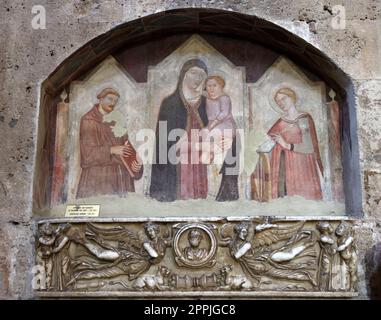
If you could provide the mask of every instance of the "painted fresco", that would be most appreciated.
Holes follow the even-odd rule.
[[[236,65],[199,35],[193,35],[170,54],[157,63],[148,67],[145,82],[137,82],[114,56],[109,56],[82,79],[72,82],[62,101],[57,107],[57,119],[53,179],[52,199],[48,214],[61,216],[65,204],[102,204],[101,216],[172,215],[230,215],[273,214],[336,215],[345,213],[342,186],[338,111],[339,105],[334,99],[334,92],[318,79],[306,75],[303,70],[283,56],[279,56],[254,83],[245,75],[251,72],[246,65]],[[193,235],[196,240],[201,241],[201,235]]]

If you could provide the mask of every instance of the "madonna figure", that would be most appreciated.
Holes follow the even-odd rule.
[[[198,59],[191,59],[186,62],[181,69],[176,90],[162,101],[157,122],[155,152],[156,161],[152,166],[150,196],[160,201],[168,201],[194,199],[205,199],[208,194],[207,165],[201,162],[201,151],[193,147],[197,143],[202,142],[201,135],[194,139],[194,132],[198,132],[207,126],[208,120],[206,109],[206,98],[203,94],[204,87],[208,72],[207,68],[204,62]],[[217,201],[235,200],[238,196],[238,175],[229,176],[222,170],[221,194]],[[186,133],[174,142],[167,138],[169,133],[175,129],[183,129]],[[162,138],[159,131],[160,123],[166,124],[166,139]],[[176,158],[178,151],[182,157],[180,163],[173,163],[172,159]],[[163,160],[160,154],[164,149],[167,153]],[[183,161],[185,157],[188,161]]]
[[[205,107],[205,97],[202,95],[204,83],[207,76],[207,67],[201,60],[193,59],[186,62],[182,68],[179,77],[178,85],[174,93],[163,100],[160,108],[156,133],[156,163],[152,167],[150,195],[160,201],[172,201],[178,199],[194,199],[207,197],[207,170],[206,165],[201,163],[193,164],[192,158],[188,158],[186,163],[173,164],[171,161],[176,156],[168,154],[166,163],[162,163],[162,159],[159,158],[159,154],[167,144],[169,152],[176,150],[172,148],[176,143],[176,141],[164,141],[160,140],[159,125],[160,121],[167,125],[167,137],[172,130],[177,129],[184,129],[190,140],[191,134],[191,130],[202,129],[207,122],[207,117]],[[191,144],[189,147],[189,156],[191,156]]]

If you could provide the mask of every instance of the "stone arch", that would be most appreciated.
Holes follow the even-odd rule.
[[[60,97],[61,92],[74,80],[79,79],[110,54],[115,53],[122,48],[126,48],[143,44],[154,39],[160,39],[181,34],[188,35],[193,33],[220,36],[230,39],[239,39],[258,44],[285,56],[312,75],[316,76],[324,82],[337,93],[337,98],[341,106],[340,112],[342,160],[344,175],[344,188],[347,214],[353,216],[362,216],[362,204],[357,135],[357,124],[355,108],[355,100],[352,81],[328,56],[301,38],[273,23],[257,17],[234,12],[221,10],[192,8],[171,10],[154,14],[122,24],[95,38],[76,51],[60,64],[42,84],[40,101],[38,139],[34,183],[34,210],[43,209],[51,206],[51,192],[54,186],[49,179],[52,175],[53,169],[52,155],[54,151],[54,131],[57,111],[55,107],[60,100],[64,101],[66,97]]]

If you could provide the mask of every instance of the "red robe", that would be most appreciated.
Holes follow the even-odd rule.
[[[200,158],[201,152],[196,153],[196,155],[192,155],[192,149],[191,141],[188,145],[187,163],[181,163],[181,161],[179,165],[180,171],[180,194],[178,198],[183,200],[194,199],[203,199],[207,198],[208,191],[207,168],[206,164],[198,163],[192,163],[193,159],[191,158],[195,156]],[[190,140],[195,137],[192,137],[191,129],[201,129],[201,127],[194,115],[191,113],[188,115],[189,119],[189,123],[187,127],[188,140]]]
[[[110,126],[114,123],[103,123],[103,116],[98,109],[98,105],[95,105],[92,109],[81,118],[80,133],[81,175],[78,187],[77,198],[82,198],[100,195],[112,195],[114,194],[123,195],[129,192],[134,192],[134,179],[138,179],[142,176],[143,166],[138,174],[131,178],[119,155],[115,155],[110,153],[111,146],[123,145],[128,138],[127,134],[121,137],[115,137]]]
[[[310,134],[313,149],[311,153],[302,153],[283,148],[280,144],[276,144],[272,151],[271,164],[271,178],[272,198],[278,198],[280,196],[279,185],[279,178],[284,173],[285,179],[285,185],[286,195],[290,196],[299,195],[307,199],[314,200],[322,200],[322,193],[318,169],[323,175],[323,168],[320,156],[315,126],[312,117],[307,113],[303,113],[294,121],[290,121],[280,118],[268,132],[269,135],[278,134],[282,136],[286,143],[296,145],[303,143],[303,132],[299,125],[300,120],[304,119],[308,119],[308,126],[304,135]],[[284,163],[281,164],[281,159],[284,159]],[[285,169],[281,173],[281,167]],[[284,158],[281,156],[284,151]]]

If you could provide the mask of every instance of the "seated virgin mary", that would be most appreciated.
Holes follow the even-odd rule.
[[[196,144],[202,142],[202,138],[198,133],[209,124],[206,109],[206,97],[202,94],[208,73],[207,65],[201,59],[190,59],[184,63],[179,74],[177,87],[174,92],[162,101],[157,119],[155,153],[155,160],[152,166],[151,181],[149,195],[159,201],[165,202],[178,200],[201,199],[206,199],[208,195],[208,184],[207,165],[202,163],[201,158],[202,153],[196,148]],[[234,137],[231,150],[226,157],[219,173],[222,177],[218,193],[216,197],[216,201],[232,201],[239,199],[238,186],[238,164],[237,157],[238,153],[236,145],[240,145]],[[171,133],[182,131],[183,135],[174,139],[169,139]],[[181,159],[178,163],[178,153]],[[165,132],[161,132],[163,127]]]

